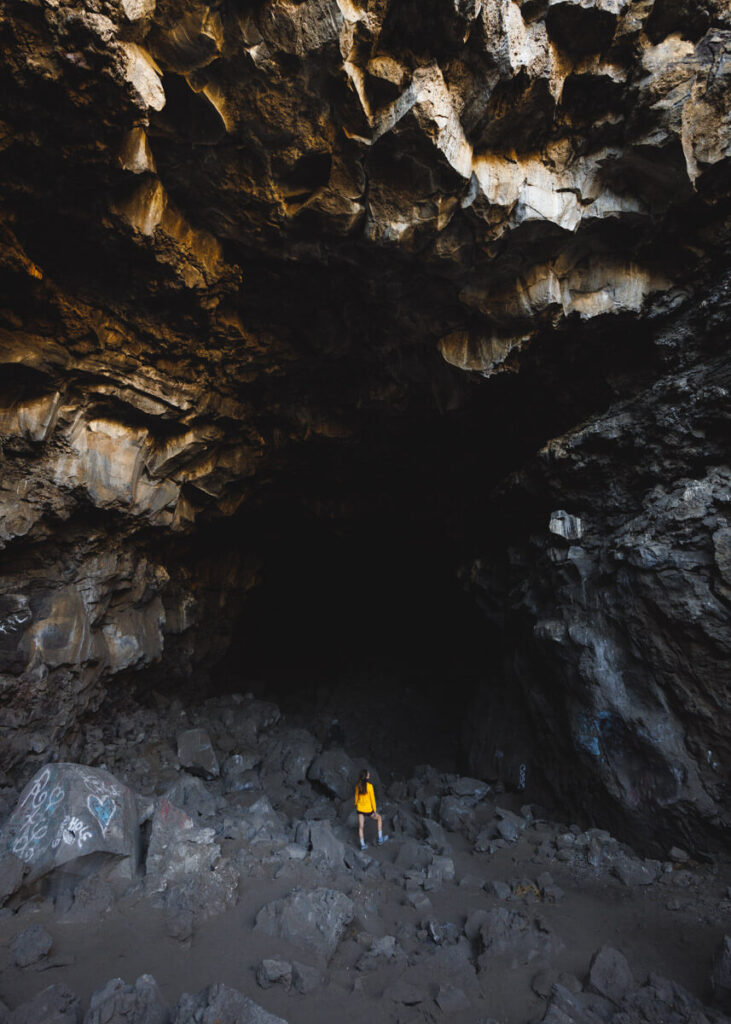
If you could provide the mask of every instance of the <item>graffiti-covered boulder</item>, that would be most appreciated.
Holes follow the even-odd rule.
[[[131,791],[106,770],[71,763],[47,764],[31,780],[24,789],[2,835],[2,853],[10,852],[26,864],[26,881],[31,881],[66,863],[93,853],[107,853],[131,858],[132,864],[136,866],[138,847],[138,824],[135,800]]]

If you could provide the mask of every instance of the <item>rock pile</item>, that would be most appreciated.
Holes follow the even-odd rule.
[[[216,916],[221,928],[231,927],[231,914],[247,914],[248,967],[234,986],[211,977],[199,995],[164,995],[154,978],[163,962],[133,983],[116,978],[94,989],[86,1011],[65,982],[54,984],[0,1016],[4,1024],[186,1024],[229,1020],[233,1024],[272,1024],[285,1018],[304,1019],[291,1000],[323,999],[326,1005],[353,1005],[355,1021],[378,999],[383,1020],[400,1020],[398,1008],[417,1008],[414,1022],[447,1013],[459,1021],[506,1011],[499,985],[510,974],[524,990],[510,1011],[517,1022],[521,999],[548,1024],[704,1024],[725,1022],[722,1012],[703,1008],[697,997],[653,972],[642,985],[622,954],[607,943],[586,959],[584,983],[563,968],[563,956],[577,957],[566,908],[577,890],[628,892],[654,909],[676,894],[700,896],[709,872],[677,847],[666,862],[642,860],[604,831],[552,824],[537,805],[519,805],[480,780],[419,766],[410,780],[396,780],[385,788],[381,805],[394,837],[385,848],[360,852],[351,794],[360,761],[341,750],[322,751],[317,738],[253,697],[236,695],[209,701],[195,710],[198,747],[221,759],[221,771],[204,780],[187,772],[185,744],[178,741],[180,710],[172,704],[135,747],[126,741],[105,745],[105,769],[76,765],[48,766],[30,780],[3,829],[6,862],[27,868],[6,891],[0,916],[0,950],[5,935],[19,979],[48,962],[61,976],[73,967],[73,956],[48,960],[51,951],[68,944],[65,928],[75,921],[113,920],[138,905],[163,916],[165,942],[201,952],[206,920]],[[118,815],[117,846],[97,848],[105,820],[96,817],[96,832],[87,838],[92,857],[74,836],[75,859],[44,858],[42,842],[64,841],[69,797],[78,811],[77,784],[97,782],[84,798],[88,813],[105,809],[99,778],[120,803],[110,798],[107,832]],[[39,855],[22,861],[11,850],[30,808]],[[727,950],[719,954],[713,976],[715,997],[723,1007],[728,990]],[[23,916],[31,905],[45,922],[28,927]],[[61,794],[50,805],[38,780]]]

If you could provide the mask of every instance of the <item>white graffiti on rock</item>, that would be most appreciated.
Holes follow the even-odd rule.
[[[28,610],[24,610],[10,615],[10,616],[0,623],[0,634],[4,635],[17,633],[25,624],[31,620],[32,616]]]
[[[51,787],[52,773],[50,768],[46,768],[37,778],[17,811],[20,821],[11,848],[13,853],[26,863],[33,861],[40,852],[44,845],[43,841],[47,835],[50,819],[56,807],[64,797],[65,792],[61,786]]]

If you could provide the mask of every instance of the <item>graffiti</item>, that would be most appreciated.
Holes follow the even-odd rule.
[[[71,846],[75,845],[80,849],[93,834],[90,828],[78,817],[67,815],[62,822],[58,834],[51,845],[55,850],[62,842],[66,845]]]
[[[118,786],[88,771],[80,771],[79,776],[88,791],[98,797],[102,798],[107,797],[119,797],[121,792]]]
[[[89,810],[99,824],[103,835],[105,835],[110,822],[116,811],[117,807],[113,798],[108,794],[101,798],[93,794],[87,798],[87,805]]]
[[[5,635],[17,633],[24,625],[30,621],[32,617],[31,612],[27,610],[24,610],[13,614],[0,623],[0,634]]]
[[[48,823],[56,808],[66,793],[61,786],[50,787],[52,771],[47,766],[33,783],[16,812],[11,845],[12,852],[27,864],[33,861],[43,848],[43,842],[48,832]]]
[[[603,763],[607,761],[606,741],[607,733],[611,730],[612,716],[609,711],[600,711],[595,716],[585,713],[580,713],[577,717],[577,723],[575,735],[575,741],[583,749]]]

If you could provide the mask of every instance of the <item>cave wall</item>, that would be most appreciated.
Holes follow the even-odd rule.
[[[731,110],[728,10],[720,0],[678,4],[661,0],[413,3],[408,0],[233,0],[217,3],[140,0],[7,0],[2,13],[0,397],[0,545],[0,768],[78,751],[84,716],[132,682],[206,685],[245,622],[246,596],[262,579],[262,546],[277,553],[266,510],[295,501],[333,530],[368,519],[356,492],[380,487],[390,437],[395,454],[384,515],[408,521],[417,503],[425,537],[443,543],[456,564],[486,553],[474,573],[479,600],[499,629],[473,750],[476,766],[491,772],[497,742],[488,710],[496,693],[521,692],[520,724],[528,749],[548,730],[557,762],[531,755],[545,784],[583,808],[613,807],[629,821],[650,812],[718,828],[723,740],[723,665],[728,635],[721,392]],[[545,526],[558,509],[582,520],[582,535],[562,537]],[[571,518],[557,517],[555,529],[578,530]]]
[[[510,543],[472,565],[469,575],[475,596],[503,636],[501,671],[479,699],[481,719],[492,722],[490,736],[476,727],[470,737],[474,769],[495,775],[497,750],[503,750],[505,774],[517,782],[521,759],[551,791],[567,794],[576,812],[607,823],[638,843],[680,834],[695,849],[728,833],[730,601],[729,542],[731,414],[728,401],[731,371],[727,348],[730,280],[726,270],[704,292],[698,304],[654,329],[654,343],[663,354],[664,372],[649,386],[547,443],[532,461],[501,485],[494,499],[520,526],[504,525]],[[521,696],[503,720],[504,692],[518,687]]]

